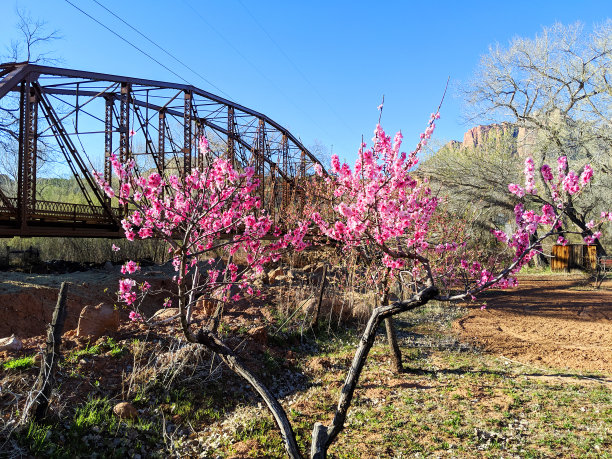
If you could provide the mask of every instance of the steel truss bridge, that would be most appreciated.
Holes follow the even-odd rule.
[[[215,156],[225,155],[239,169],[251,164],[260,180],[259,192],[266,210],[278,220],[292,202],[296,202],[302,190],[300,184],[317,160],[294,135],[265,115],[193,86],[23,63],[0,64],[0,146],[0,155],[16,159],[15,177],[0,176],[0,237],[22,236],[120,237],[122,233],[120,223],[125,209],[105,196],[97,186],[92,175],[92,164],[97,166],[107,182],[111,182],[110,154],[115,153],[123,162],[134,158],[139,172],[155,171],[188,174],[192,168],[199,168],[212,160],[199,153],[198,144],[201,136],[208,138]],[[36,176],[50,156],[55,158],[55,164],[74,178],[80,191],[79,199],[69,203],[61,195],[45,200],[37,187],[42,181]]]

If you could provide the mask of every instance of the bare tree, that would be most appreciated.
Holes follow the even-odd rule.
[[[311,145],[309,146],[309,150],[316,156],[325,167],[329,167],[331,160],[331,155],[330,151],[326,145],[319,139],[315,139]]]
[[[60,60],[54,56],[54,51],[48,48],[49,44],[61,38],[58,30],[49,30],[47,22],[40,19],[33,18],[29,12],[23,9],[16,9],[18,20],[16,26],[17,38],[13,39],[0,60],[15,62],[26,62],[42,64],[57,64]],[[19,101],[17,96],[9,95],[2,99],[0,106],[0,175],[5,177],[0,182],[1,188],[11,194],[16,183],[18,170],[19,120]],[[39,157],[36,165],[40,168],[45,165],[51,152],[49,146],[39,139],[40,145],[38,151]]]
[[[16,27],[19,32],[19,37],[11,41],[5,56],[6,60],[14,62],[23,62],[53,64],[57,63],[61,60],[54,56],[55,51],[48,49],[48,45],[61,37],[57,30],[49,30],[47,21],[33,18],[29,12],[24,9],[17,8],[16,12],[18,19]]]
[[[464,90],[471,120],[480,122],[509,121],[518,128],[519,154],[533,156],[537,164],[553,157],[564,155],[576,166],[590,163],[608,175],[598,183],[606,191],[610,174],[609,152],[612,147],[612,91],[610,70],[612,62],[612,21],[608,20],[587,34],[581,24],[566,26],[558,24],[543,29],[542,33],[534,38],[514,38],[506,49],[498,44],[490,48],[488,54],[483,56],[474,78]],[[570,201],[565,211],[566,218],[579,228],[583,236],[593,235],[586,223],[593,217],[597,202],[576,199]],[[598,253],[605,253],[602,245],[598,242]]]

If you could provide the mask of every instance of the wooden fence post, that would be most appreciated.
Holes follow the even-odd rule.
[[[39,420],[44,418],[48,409],[50,396],[55,385],[55,374],[61,353],[60,347],[66,315],[66,302],[68,287],[68,283],[64,282],[61,285],[56,306],[53,314],[52,321],[48,329],[47,339],[45,352],[42,360],[39,374],[35,389],[35,397],[29,410],[24,411],[24,420],[28,415],[28,411],[34,411],[34,419]]]

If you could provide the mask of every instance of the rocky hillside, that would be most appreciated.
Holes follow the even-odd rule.
[[[487,142],[491,146],[497,145],[503,142],[509,142],[514,152],[518,153],[519,156],[528,156],[530,149],[530,140],[534,135],[525,128],[516,126],[509,123],[506,122],[487,125],[479,125],[471,128],[464,134],[463,141],[452,140],[443,147],[454,150],[461,149],[467,149],[486,146]]]

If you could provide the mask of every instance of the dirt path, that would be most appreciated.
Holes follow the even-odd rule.
[[[612,281],[606,281],[598,291],[586,284],[584,276],[521,277],[518,288],[505,291],[490,291],[481,298],[488,304],[484,310],[475,305],[469,315],[454,323],[454,328],[463,337],[481,346],[488,351],[518,361],[532,364],[586,371],[599,371],[612,375]]]

